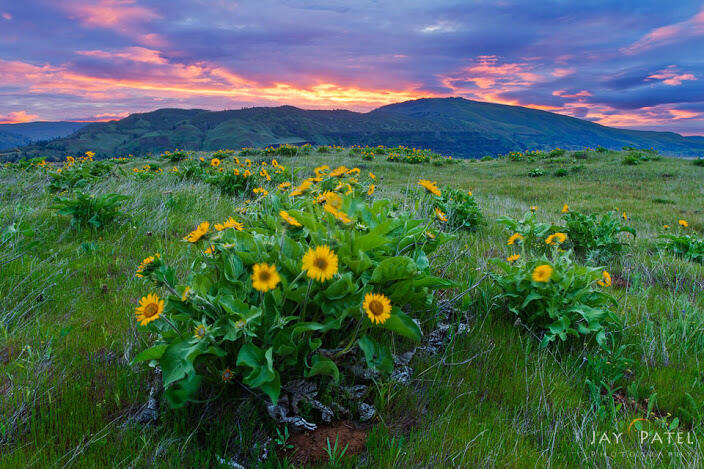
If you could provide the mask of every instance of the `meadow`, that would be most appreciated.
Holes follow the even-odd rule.
[[[629,149],[513,153],[479,160],[454,160],[407,148],[288,147],[207,153],[173,152],[148,158],[119,158],[96,161],[89,155],[59,163],[31,162],[0,165],[0,467],[510,467],[704,467],[704,295],[704,166],[697,160],[661,157],[652,151]],[[320,402],[335,411],[331,428],[307,400],[299,414],[320,427],[318,440],[275,421],[265,407],[285,395],[286,383],[300,378],[317,384]],[[175,366],[163,353],[173,343],[184,350]],[[365,383],[364,397],[344,396],[340,390]],[[389,379],[392,369],[410,372],[408,379]],[[375,413],[360,423],[370,405]]]

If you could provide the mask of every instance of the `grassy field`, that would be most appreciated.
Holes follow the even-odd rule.
[[[380,157],[368,162],[345,151],[278,159],[289,168],[344,165],[374,172],[378,179],[375,198],[389,198],[414,211],[419,200],[406,193],[422,178],[473,192],[486,221],[474,232],[458,232],[432,262],[445,276],[475,288],[451,316],[452,324],[467,323],[468,332],[454,336],[438,355],[418,353],[411,363],[415,373],[408,385],[379,382],[378,415],[368,432],[366,452],[343,459],[340,467],[704,467],[704,367],[704,266],[659,250],[655,239],[667,224],[677,229],[679,219],[688,220],[688,233],[704,233],[704,168],[688,160],[666,158],[633,165],[623,164],[623,152],[591,152],[537,161],[512,161],[507,158],[442,165],[391,163]],[[226,467],[231,457],[248,467],[296,467],[271,452],[268,461],[257,463],[258,445],[275,432],[275,425],[245,393],[172,410],[162,405],[158,425],[143,426],[134,418],[147,400],[154,379],[145,364],[129,365],[132,358],[150,343],[150,335],[139,332],[132,312],[146,287],[133,273],[143,258],[158,251],[176,267],[187,268],[189,247],[181,238],[203,220],[225,220],[243,200],[224,195],[207,184],[175,179],[161,160],[165,171],[146,181],[132,176],[131,169],[151,160],[125,163],[126,176],[106,178],[88,189],[93,194],[114,193],[129,195],[120,218],[102,230],[74,229],[66,216],[56,214],[44,171],[0,170],[0,233],[11,225],[33,231],[0,242],[0,467]],[[603,265],[615,279],[610,291],[619,304],[614,310],[623,323],[619,341],[626,346],[623,355],[632,360],[614,400],[604,395],[597,406],[585,383],[587,358],[597,354],[595,345],[572,341],[542,349],[532,331],[516,322],[487,272],[493,270],[488,258],[504,258],[513,252],[506,242],[509,232],[495,221],[500,215],[518,218],[535,205],[540,221],[558,222],[564,204],[576,211],[600,213],[617,208],[638,235],[623,252]],[[613,432],[626,434],[634,418],[647,418],[657,429],[679,431],[685,443],[664,443],[612,437]],[[529,178],[529,170],[542,168],[546,175]],[[564,178],[553,175],[558,168],[568,169]],[[606,431],[610,441],[593,444]]]

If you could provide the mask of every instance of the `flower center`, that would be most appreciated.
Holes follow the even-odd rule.
[[[382,315],[383,313],[384,307],[382,303],[377,300],[372,300],[369,304],[369,308],[373,315],[378,316]]]
[[[158,312],[158,307],[156,303],[149,303],[144,309],[144,316],[147,317],[151,317],[157,314]]]
[[[262,282],[267,282],[270,280],[271,276],[271,274],[267,271],[263,271],[259,273],[259,280]]]
[[[323,271],[327,269],[328,265],[328,261],[324,258],[316,258],[314,262],[314,264],[318,269],[323,270]]]

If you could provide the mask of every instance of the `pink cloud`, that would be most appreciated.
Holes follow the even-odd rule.
[[[5,124],[22,123],[37,120],[39,116],[34,114],[29,114],[24,111],[20,111],[16,112],[12,112],[4,116],[0,115],[0,124]]]
[[[161,57],[160,51],[141,47],[129,47],[118,51],[111,52],[99,50],[93,50],[77,51],[76,53],[80,55],[99,58],[108,60],[117,58],[137,62],[163,65],[168,63],[167,59]]]
[[[661,80],[665,84],[671,86],[676,86],[681,85],[683,81],[690,80],[696,80],[696,78],[693,74],[689,73],[681,74],[683,73],[678,73],[678,69],[674,65],[670,65],[665,69],[660,70],[657,72],[647,77],[646,80]]]
[[[675,42],[680,39],[684,39],[697,36],[704,35],[704,7],[702,10],[690,19],[677,23],[660,27],[653,30],[629,46],[621,49],[624,54],[631,55],[635,54],[657,47]]]
[[[0,18],[1,17],[6,20],[9,21],[13,19],[13,17],[10,13],[4,12],[0,14]]]
[[[574,74],[577,70],[574,68],[557,68],[552,72],[552,76],[554,76],[560,78]]]
[[[566,98],[573,98],[588,97],[593,95],[589,91],[583,90],[579,92],[571,94],[569,93],[565,90],[557,90],[552,92],[552,95],[561,97]]]
[[[670,109],[669,111],[672,115],[674,120],[683,119],[688,119],[695,118],[699,116],[699,113],[691,111],[674,109]]]

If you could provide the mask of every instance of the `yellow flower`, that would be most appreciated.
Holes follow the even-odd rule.
[[[559,244],[561,244],[565,242],[567,237],[565,233],[558,232],[550,235],[546,238],[545,243],[549,245],[553,245],[554,244],[556,239]]]
[[[319,177],[327,173],[328,170],[330,169],[329,166],[325,165],[318,167],[314,170],[317,177]]]
[[[569,212],[569,208],[567,204],[564,204],[562,209],[561,212],[563,213],[567,213]]]
[[[67,162],[73,164],[75,162],[75,158],[72,156],[67,156],[66,158]]]
[[[222,161],[216,158],[213,158],[210,163],[210,164],[212,167],[216,167],[220,166],[221,162]]]
[[[278,163],[276,159],[272,159],[271,164],[273,167],[277,167],[278,165]]]
[[[207,331],[205,326],[203,324],[196,326],[194,329],[194,338],[201,340],[205,337]]]
[[[687,221],[683,219],[681,219],[677,222],[683,227],[687,227],[689,226]]]
[[[549,264],[544,264],[535,268],[532,273],[532,281],[542,283],[547,283],[550,279],[553,273],[553,269]]]
[[[418,184],[424,188],[430,193],[434,195],[439,197],[441,196],[441,192],[438,187],[436,182],[432,182],[428,180],[424,180],[422,179],[418,181]]]
[[[371,172],[369,172],[369,177],[374,180],[376,180],[376,176]]]
[[[514,262],[520,258],[520,256],[519,254],[516,254],[509,256],[507,259],[508,262]]]
[[[325,211],[331,214],[336,218],[344,223],[349,223],[352,221],[346,213],[337,209],[327,202],[323,207]]]
[[[431,239],[435,239],[436,237],[436,235],[429,231],[426,231],[425,233],[427,237]]]
[[[214,248],[211,246],[209,247],[203,251],[206,255],[212,255],[214,252]]]
[[[530,211],[535,212],[537,211],[538,207],[536,206],[531,206],[530,209]]]
[[[375,185],[373,184],[371,184],[367,192],[368,197],[369,196],[373,195],[373,194],[375,190]]]
[[[235,220],[231,217],[230,216],[227,220],[222,223],[215,224],[214,227],[217,231],[222,231],[229,228],[234,228],[238,231],[242,231],[243,229],[243,225]]]
[[[198,225],[196,229],[188,234],[184,239],[189,242],[194,243],[201,239],[208,231],[210,226],[210,223],[206,221]]]
[[[260,176],[265,177],[267,181],[271,181],[271,178],[267,171],[265,169],[261,169],[263,170],[260,170]]]
[[[186,286],[181,296],[181,301],[184,302],[186,301],[191,291],[191,287],[190,286]]]
[[[662,227],[666,230],[670,229],[670,226],[669,225],[665,225]]]
[[[136,308],[135,313],[137,321],[142,325],[145,325],[157,319],[163,313],[164,305],[164,301],[155,294],[151,293],[146,296],[141,298],[140,305]]]
[[[343,175],[347,173],[348,169],[344,166],[339,166],[339,167],[332,171],[329,176],[332,177],[338,177]]]
[[[154,256],[150,256],[144,259],[138,267],[137,269],[136,276],[140,278],[142,278],[143,277],[142,272],[146,269],[148,265],[152,264],[155,260],[160,258],[160,254],[156,253]]]
[[[278,185],[278,187],[279,189],[284,190],[290,187],[291,185],[291,183],[289,182],[284,182]]]
[[[356,168],[351,169],[346,172],[346,174],[351,175],[355,175],[360,173],[360,169],[355,167]]]
[[[280,281],[280,277],[276,269],[275,265],[269,265],[265,263],[261,263],[253,265],[253,273],[251,277],[252,281],[252,287],[261,292],[266,292],[275,288]]]
[[[514,234],[510,236],[507,242],[507,245],[512,245],[518,240],[523,240],[524,238],[524,236],[519,233],[514,233]]]
[[[288,195],[291,196],[297,196],[301,195],[311,188],[312,184],[312,182],[310,179],[306,179]]]
[[[307,251],[302,260],[302,270],[306,271],[308,277],[322,283],[331,278],[338,272],[338,256],[326,245],[316,246],[316,249],[311,248]]]
[[[203,162],[205,161],[204,157],[200,157],[199,159],[202,163]]]
[[[597,284],[603,287],[607,287],[611,286],[612,282],[612,280],[611,276],[608,271],[603,271],[602,274],[602,280],[597,281]]]
[[[392,309],[390,299],[382,294],[378,294],[366,293],[363,303],[363,308],[373,324],[383,324],[389,319],[391,310]]]
[[[448,220],[445,213],[440,210],[440,209],[436,207],[434,210],[435,212],[435,214],[438,219],[443,222],[447,222]]]
[[[624,211],[622,215],[624,220],[628,220],[627,213],[625,212]]]
[[[473,194],[471,190],[468,190],[467,193],[470,197],[474,195]]]
[[[258,187],[254,189],[253,188],[253,193],[258,194],[262,194],[260,195],[264,196],[268,195],[268,191],[263,188],[259,187]]]
[[[326,202],[338,210],[342,205],[343,200],[337,193],[330,191],[326,191],[320,196],[323,199],[321,200]]]
[[[280,216],[289,224],[293,226],[300,227],[303,225],[297,220],[285,211],[284,212],[283,210],[279,212]]]
[[[240,173],[239,169],[235,168],[234,170],[233,168],[233,174],[239,177]]]
[[[245,170],[243,174],[243,177],[247,178],[247,177],[251,176],[251,172],[249,170]]]

